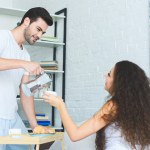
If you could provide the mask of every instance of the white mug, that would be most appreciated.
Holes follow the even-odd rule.
[[[45,93],[49,94],[53,94],[53,95],[57,96],[57,93],[53,91],[47,91],[41,90],[39,96],[39,98],[42,98],[44,94]]]
[[[50,94],[57,96],[57,93],[53,91],[45,91],[45,93]]]

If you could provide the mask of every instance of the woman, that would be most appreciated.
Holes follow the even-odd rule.
[[[80,140],[96,132],[96,149],[99,150],[146,150],[150,149],[149,145],[150,143],[150,91],[149,82],[144,72],[140,67],[133,63],[128,61],[121,61],[116,64],[107,75],[106,78],[105,89],[109,92],[110,96],[109,100],[105,104],[94,116],[78,127],[72,120],[67,111],[64,103],[62,99],[51,94],[45,93],[46,94],[42,97],[53,106],[57,108],[59,112],[65,129],[72,141]]]

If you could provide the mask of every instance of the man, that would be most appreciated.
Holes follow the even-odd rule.
[[[0,136],[7,135],[10,128],[21,128],[23,133],[27,132],[25,127],[21,119],[18,115],[17,112],[18,107],[16,97],[20,91],[20,97],[23,109],[31,126],[32,130],[36,132],[40,132],[37,123],[35,115],[33,96],[28,97],[23,93],[20,85],[28,81],[29,74],[36,75],[40,74],[43,70],[38,63],[30,61],[30,58],[28,53],[24,46],[24,43],[27,42],[31,45],[33,44],[46,32],[47,28],[53,24],[52,18],[48,12],[44,8],[38,7],[34,7],[36,8],[32,8],[26,12],[21,21],[20,25],[10,31],[8,30],[1,30],[0,33]],[[20,147],[19,146],[15,147],[12,145],[0,145],[0,150],[10,149],[19,150],[28,149],[24,146]],[[46,133],[49,132],[47,127],[39,127],[42,128],[42,132]]]

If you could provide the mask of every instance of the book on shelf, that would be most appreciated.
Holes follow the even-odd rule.
[[[42,121],[37,121],[38,126],[39,125],[46,126],[50,126],[51,124],[52,123],[48,120],[44,120]],[[30,125],[28,120],[23,120],[23,122],[27,128],[30,128]]]
[[[45,121],[43,120],[49,120],[49,118],[46,114],[46,116],[36,116],[36,120],[41,121],[39,120],[43,121],[41,120]]]
[[[51,124],[52,123],[48,120],[44,121],[37,121],[38,126],[39,125],[46,126],[50,126]]]
[[[50,121],[48,116],[46,114],[42,113],[36,113],[36,118],[38,126],[39,125],[46,126],[50,126],[51,125],[51,121]],[[27,128],[30,128],[30,125],[28,120],[23,120],[23,122]]]
[[[40,65],[45,67],[48,66],[48,67],[51,66],[58,66],[58,61],[40,61]]]
[[[49,120],[49,119],[48,115],[47,115],[43,113],[37,113],[36,115],[36,119],[39,120]]]
[[[41,67],[45,70],[58,70],[58,67],[43,67],[43,66]]]
[[[46,35],[42,36],[40,40],[42,41],[55,42],[59,42],[58,38]]]
[[[48,120],[44,121],[37,121],[38,124],[49,124],[50,126],[50,121]]]
[[[34,115],[39,116],[47,116],[43,113],[37,113]]]
[[[40,63],[41,67],[45,70],[58,70],[58,61],[41,61]]]

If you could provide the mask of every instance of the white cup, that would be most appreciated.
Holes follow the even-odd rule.
[[[45,91],[46,94],[51,94],[57,96],[57,93],[53,91]]]
[[[21,134],[21,129],[18,129],[14,128],[16,129],[9,129],[9,135],[16,134]]]

